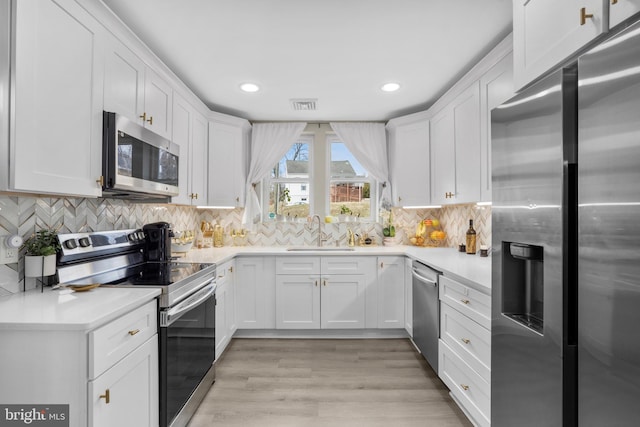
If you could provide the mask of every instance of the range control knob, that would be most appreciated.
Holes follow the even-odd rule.
[[[78,245],[76,240],[74,239],[69,239],[64,242],[63,245],[66,249],[73,249],[77,248]]]
[[[87,247],[91,246],[91,241],[88,237],[84,237],[79,239],[79,245],[82,247]]]
[[[144,240],[145,238],[145,233],[144,231],[141,231],[137,232],[138,239],[140,240]]]
[[[128,240],[131,242],[136,242],[138,239],[137,233],[133,232],[128,235]]]

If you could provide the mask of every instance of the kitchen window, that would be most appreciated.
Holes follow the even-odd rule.
[[[262,194],[263,218],[267,220],[295,220],[318,214],[322,218],[327,215],[336,216],[347,213],[365,220],[375,220],[378,206],[377,199],[377,183],[363,167],[327,124],[310,124],[279,162],[273,168],[269,177],[262,182]]]
[[[289,219],[309,217],[311,211],[309,201],[313,199],[311,182],[312,158],[311,151],[313,139],[312,135],[303,135],[292,146],[282,159],[273,167],[270,176],[265,184],[266,192],[263,196],[266,217],[280,219],[285,217]]]
[[[334,135],[327,138],[327,144],[330,151],[329,182],[329,200],[330,214],[334,216],[345,214],[363,218],[370,218],[375,217],[375,204],[371,202],[376,200],[376,185],[375,181],[352,154],[343,142]]]

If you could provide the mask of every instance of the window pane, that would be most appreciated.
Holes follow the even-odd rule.
[[[292,218],[306,218],[309,214],[309,183],[273,183],[270,188],[269,197],[269,216],[282,215]]]
[[[349,214],[363,218],[371,217],[370,182],[362,182],[358,183],[350,182],[331,181],[330,188],[330,214],[333,216],[343,214]]]
[[[291,148],[279,162],[271,171],[271,178],[277,178],[283,177],[292,178],[309,178],[309,144],[306,142],[300,141],[293,144]]]
[[[340,142],[331,142],[331,178],[334,179],[348,178],[363,177],[367,177],[368,173],[346,147],[344,143]]]

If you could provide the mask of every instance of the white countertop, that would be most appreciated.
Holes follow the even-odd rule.
[[[387,246],[355,247],[353,251],[289,251],[284,247],[261,246],[229,247],[202,249],[191,249],[181,260],[193,262],[211,262],[219,264],[230,260],[237,256],[284,255],[294,255],[298,256],[311,255],[315,256],[386,255],[403,255],[424,263],[448,276],[462,282],[487,294],[491,294],[491,257],[482,257],[459,252],[454,248],[428,248],[400,245],[398,246]]]
[[[73,292],[67,289],[57,290],[46,288],[42,294],[39,288],[0,298],[0,330],[82,330],[87,331],[106,323],[138,307],[160,295],[160,290],[151,288],[104,288],[100,287],[84,292]]]

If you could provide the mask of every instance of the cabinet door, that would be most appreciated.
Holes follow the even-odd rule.
[[[403,328],[405,321],[405,283],[404,279],[405,271],[405,266],[404,257],[396,256],[386,256],[382,257],[378,257],[378,275],[377,279],[378,291],[378,328]]]
[[[227,311],[229,307],[228,294],[228,282],[224,276],[217,278],[217,285],[215,295],[215,356],[216,360],[221,356],[230,338],[228,334],[227,315]]]
[[[405,258],[405,270],[404,274],[405,292],[405,308],[404,306],[405,314],[405,329],[411,338],[413,335],[413,304],[412,281],[412,260],[408,258]]]
[[[147,67],[145,71],[145,95],[144,110],[146,120],[145,127],[168,139],[171,139],[172,109],[172,89],[170,85],[159,76],[151,69]]]
[[[136,426],[158,426],[159,421],[158,350],[158,342],[157,335],[154,336],[96,379],[89,382],[89,427]],[[105,399],[108,394],[109,400]]]
[[[481,188],[480,201],[491,201],[492,197],[491,174],[492,176],[491,163],[491,111],[514,95],[513,78],[513,56],[510,54],[503,58],[481,77],[480,82],[480,116],[481,120],[480,125]]]
[[[104,100],[104,110],[118,113],[137,123],[142,123],[141,117],[144,111],[144,81],[145,65],[138,57],[115,37],[110,37],[105,55]]]
[[[517,0],[513,2],[514,66],[514,74],[516,90],[520,89],[577,52],[581,48],[607,30],[607,23],[603,0],[562,1],[550,0]],[[581,20],[582,8],[585,13],[594,16]]]
[[[429,205],[431,201],[430,192],[430,158],[429,135],[429,120],[424,120],[419,122],[399,126],[393,130],[392,145],[392,170],[394,197],[394,206],[422,206]]]
[[[476,202],[480,200],[480,98],[479,83],[475,82],[466,90],[457,97],[453,103],[455,156],[455,194],[453,198],[456,203],[463,203]]]
[[[208,205],[207,199],[208,163],[208,121],[200,114],[194,111],[192,122],[191,161],[191,192],[194,196],[192,204],[197,205]]]
[[[238,329],[275,329],[275,257],[241,257],[236,260],[236,310]]]
[[[245,180],[243,162],[244,151],[243,149],[244,139],[242,127],[230,124],[213,121],[209,123],[209,162],[208,203],[212,206],[241,207],[244,202],[243,197]]]
[[[640,12],[640,0],[609,0],[610,4],[609,9],[609,27],[612,28],[623,21],[635,14]]]
[[[320,329],[320,275],[288,275],[276,275],[276,329]]]
[[[451,108],[448,106],[431,120],[431,184],[432,188],[431,195],[431,203],[436,204],[445,204],[451,202],[452,198],[455,193],[455,162],[454,139],[454,116]]]
[[[355,329],[364,328],[365,322],[365,294],[366,280],[364,275],[323,275],[321,278],[321,329]]]
[[[103,83],[104,69],[100,53],[104,38],[102,27],[73,0],[26,0],[15,3],[15,59],[12,65],[14,108],[12,113],[10,174],[10,185],[13,190],[94,197],[102,195],[98,180],[101,174]]]
[[[237,329],[236,302],[235,268],[235,262],[234,260],[225,264],[225,274],[227,275],[228,285],[227,300],[228,300],[226,313],[227,315],[228,338],[231,339]]]
[[[182,97],[176,94],[173,100],[173,112],[172,141],[180,146],[179,158],[179,195],[171,198],[172,203],[190,205],[193,201],[191,188],[192,188],[190,165],[191,153],[191,136],[192,108]]]

